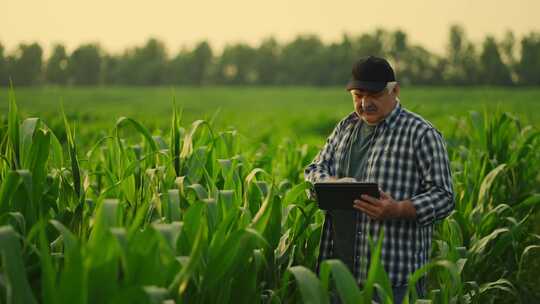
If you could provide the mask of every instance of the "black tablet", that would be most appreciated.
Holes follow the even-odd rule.
[[[314,186],[318,203],[320,209],[327,210],[341,209],[342,210],[357,210],[353,208],[353,201],[356,199],[360,199],[363,193],[376,198],[380,198],[379,188],[376,183],[345,182],[323,182],[321,183],[314,183]]]

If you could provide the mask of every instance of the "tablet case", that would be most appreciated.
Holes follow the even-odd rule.
[[[369,183],[349,182],[345,183],[335,182],[322,183],[314,183],[315,191],[319,206],[320,209],[327,210],[357,210],[353,208],[353,201],[356,199],[360,199],[363,193],[376,198],[380,198],[378,186],[376,183]]]

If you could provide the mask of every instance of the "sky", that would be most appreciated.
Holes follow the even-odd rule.
[[[532,31],[540,31],[540,0],[404,0],[398,1],[330,0],[228,0],[222,1],[198,0],[194,1],[176,0],[85,0],[0,0],[0,41],[10,52],[20,43],[39,42],[47,53],[55,43],[64,43],[70,52],[81,43],[98,42],[107,52],[120,52],[128,48],[141,45],[150,38],[156,38],[165,42],[170,53],[176,52],[182,47],[192,47],[199,41],[208,40],[214,49],[221,50],[226,44],[243,42],[256,46],[266,37],[273,36],[280,42],[288,42],[300,34],[316,34],[325,42],[339,41],[344,33],[355,35],[373,31],[377,28],[392,30],[400,29],[406,32],[411,43],[422,45],[432,51],[440,53],[444,52],[447,44],[449,28],[452,24],[459,24],[463,26],[469,39],[479,44],[487,34],[501,39],[507,30],[512,30],[518,39]]]

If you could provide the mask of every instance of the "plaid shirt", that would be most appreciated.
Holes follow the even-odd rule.
[[[396,219],[379,221],[370,219],[367,215],[361,212],[356,212],[356,225],[354,251],[354,275],[360,285],[367,277],[369,267],[370,253],[368,235],[376,242],[380,229],[384,228],[384,235],[381,260],[393,286],[407,286],[409,275],[427,263],[431,247],[431,242],[434,222],[445,218],[454,209],[453,188],[448,156],[442,135],[428,122],[419,116],[403,108],[398,103],[394,110],[379,124],[373,136],[373,142],[368,152],[367,169],[368,181],[377,182],[381,190],[389,194],[397,201],[410,199],[416,210],[416,220]],[[354,125],[363,122],[355,112],[340,121],[313,162],[307,166],[304,173],[305,179],[313,183],[331,177],[341,178],[346,170],[343,165],[351,144]],[[317,271],[322,260],[333,257],[332,216],[326,212],[321,240]],[[425,279],[421,279],[418,286],[425,291]]]

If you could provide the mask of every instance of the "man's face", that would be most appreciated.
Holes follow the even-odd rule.
[[[356,89],[351,90],[350,92],[352,96],[355,112],[365,121],[369,124],[376,124],[383,120],[388,115],[389,115],[394,108],[397,101],[396,99],[399,95],[399,86],[397,83],[390,91],[386,88],[381,91],[382,92],[374,93],[368,92]]]

